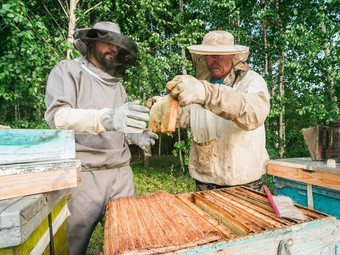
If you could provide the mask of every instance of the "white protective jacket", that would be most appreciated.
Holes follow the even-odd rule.
[[[189,161],[189,171],[191,176],[199,181],[206,183],[213,183],[219,185],[239,185],[248,183],[259,179],[265,172],[265,163],[268,158],[267,152],[265,148],[265,129],[263,124],[269,112],[269,96],[266,83],[260,75],[253,71],[239,70],[239,74],[234,83],[229,83],[232,79],[228,76],[224,79],[224,84],[220,85],[207,82],[212,77],[207,77],[205,81],[202,81],[206,92],[206,103],[203,105],[194,104],[184,108],[180,109],[178,119],[179,127],[187,127],[190,125],[193,137],[193,141],[190,152]],[[233,69],[231,75],[235,75]]]

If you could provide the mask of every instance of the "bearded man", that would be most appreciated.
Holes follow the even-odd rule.
[[[121,34],[119,26],[111,22],[99,22],[92,28],[80,29],[74,33],[74,44],[76,48],[84,56],[71,60],[63,60],[54,67],[49,76],[47,84],[45,99],[46,107],[45,119],[51,128],[74,130],[76,145],[76,157],[81,160],[81,186],[73,189],[68,204],[71,214],[68,220],[70,254],[85,254],[92,233],[97,224],[101,219],[108,201],[119,197],[134,196],[135,192],[133,174],[129,164],[131,156],[127,142],[131,142],[138,145],[143,149],[154,144],[158,136],[150,132],[145,132],[146,123],[149,119],[147,112],[148,108],[141,106],[136,102],[127,102],[127,95],[120,81],[122,73],[136,60],[137,46],[131,39]]]

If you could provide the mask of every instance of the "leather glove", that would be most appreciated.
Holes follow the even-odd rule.
[[[177,75],[174,79],[170,81],[166,84],[166,88],[170,91],[171,96],[179,101],[179,105],[182,107],[192,104],[201,104],[201,105],[205,103],[206,94],[205,89],[203,83],[192,76],[188,75]]]
[[[158,139],[158,135],[155,133],[148,131],[145,130],[143,133],[129,134],[127,134],[128,142],[139,146],[142,150],[144,150],[152,145],[156,144],[155,143],[155,139]]]
[[[146,101],[146,105],[150,110],[152,107],[152,106],[163,99],[163,97],[159,96],[155,96],[151,98],[150,98]]]
[[[138,100],[135,101],[126,103],[119,107],[114,109],[110,109],[103,113],[100,117],[100,121],[104,128],[108,131],[114,131],[124,133],[142,133],[147,124],[144,122],[149,120],[149,116],[146,112],[150,111],[148,108],[140,105]]]

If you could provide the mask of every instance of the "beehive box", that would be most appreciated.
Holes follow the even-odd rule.
[[[122,198],[109,202],[106,213],[104,228],[104,254],[155,254],[163,253],[186,254],[312,254],[321,254],[338,255],[340,251],[340,222],[333,217],[301,206],[296,207],[306,215],[307,219],[302,221],[278,218],[273,211],[265,194],[242,187],[234,187],[225,189],[199,192],[190,194],[172,195],[162,192],[146,197]]]
[[[313,208],[318,211],[319,211],[335,216],[339,221],[340,217],[340,191],[313,185],[312,191],[313,201]],[[303,206],[308,206],[308,197],[307,184],[302,182],[293,181],[288,179],[277,177],[273,177],[274,185],[274,194],[288,196],[292,198],[294,202]]]
[[[50,237],[48,215],[51,214],[54,246],[55,250],[55,254],[68,254],[67,225],[66,220],[69,215],[67,205],[66,194],[69,190],[58,191],[4,200],[0,201],[0,255],[5,255],[14,254],[18,255],[35,254],[50,254]]]
[[[16,164],[0,165],[0,201],[4,199],[42,193],[52,191],[70,188],[79,186],[81,181],[80,178],[80,173],[81,165],[80,160],[72,159],[67,160],[47,161],[42,162],[24,163]]]
[[[62,130],[40,129],[0,129],[0,164],[24,163],[29,162],[53,160],[66,159],[70,159],[75,158],[75,151],[74,132],[71,130]]]
[[[327,161],[315,161],[310,158],[286,158],[288,159],[270,160],[267,165],[267,173],[274,176],[274,184],[275,182],[274,194],[281,195],[285,195],[290,197],[297,203],[319,211],[327,213],[340,219],[340,164],[338,163],[333,166],[327,165]]]
[[[63,130],[38,130],[10,129],[8,130],[0,130],[0,255],[17,254],[53,254],[49,247],[53,247],[54,254],[68,254],[67,225],[68,210],[66,195],[71,187],[80,186],[80,160],[75,159],[75,143],[73,131]]]
[[[329,166],[326,161],[314,161],[309,158],[286,158],[288,159],[269,160],[267,163],[267,173],[271,175],[292,180],[305,183],[308,185],[313,185],[330,189],[340,190],[340,163],[335,164],[335,166]]]
[[[0,200],[51,191],[75,187],[80,185],[80,160],[75,160],[75,143],[73,131],[63,130],[32,130],[11,129],[7,130],[0,130]]]

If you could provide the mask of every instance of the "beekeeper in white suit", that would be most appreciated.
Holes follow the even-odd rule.
[[[75,40],[74,45],[84,56],[73,60],[63,60],[54,67],[49,76],[46,91],[45,101],[47,108],[45,115],[46,120],[51,128],[74,130],[76,143],[76,157],[81,160],[81,186],[72,190],[72,196],[68,203],[71,215],[68,219],[69,239],[70,254],[85,254],[90,237],[98,222],[101,218],[108,201],[119,197],[135,196],[133,174],[129,164],[131,156],[126,140],[138,145],[144,149],[154,143],[157,138],[156,134],[144,131],[149,117],[147,113],[148,108],[138,105],[138,102],[127,102],[127,95],[120,81],[121,74],[135,61],[137,46],[131,39],[121,34],[118,24],[110,22],[99,22],[92,28],[81,29],[75,32],[74,36]]]
[[[196,181],[196,190],[203,190],[220,188],[239,185],[244,185],[259,191],[262,187],[262,176],[265,172],[265,161],[269,158],[265,146],[265,133],[264,122],[270,110],[269,96],[266,83],[260,75],[250,70],[246,62],[249,52],[248,47],[234,44],[234,37],[227,31],[213,31],[206,34],[201,45],[196,45],[187,47],[191,54],[195,77],[187,75],[178,75],[166,85],[172,96],[179,100],[180,109],[177,123],[179,127],[186,128],[191,127],[193,139],[189,157],[189,173]]]

